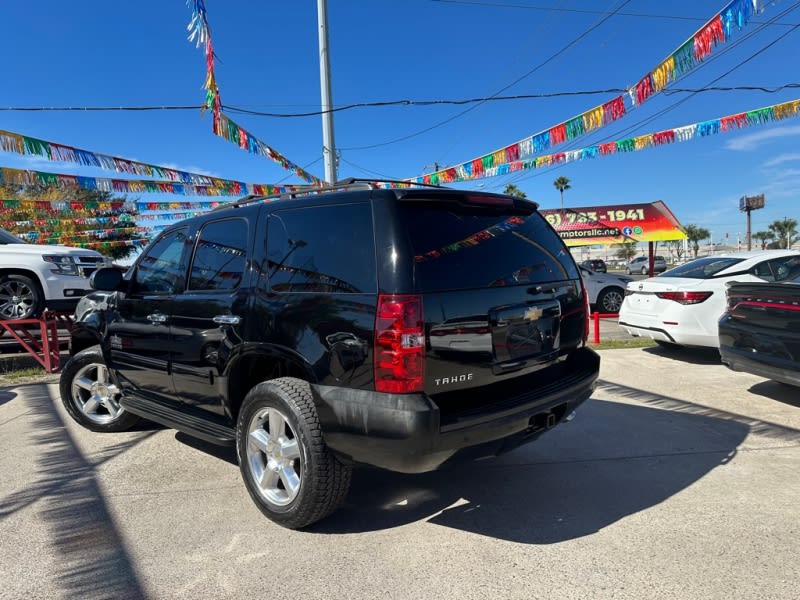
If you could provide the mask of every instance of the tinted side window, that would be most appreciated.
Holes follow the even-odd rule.
[[[511,209],[485,209],[445,203],[402,201],[400,205],[400,214],[414,251],[416,288],[424,292],[527,284],[579,278],[579,274],[570,253],[559,237],[539,213],[515,211]]]
[[[353,293],[377,291],[375,256],[371,208],[368,203],[322,206],[278,211],[269,216],[267,239],[267,260],[270,288],[277,292],[334,292]]]
[[[760,263],[753,268],[753,274],[769,282],[791,280],[795,278],[800,272],[800,256],[787,256]]]
[[[132,291],[140,293],[158,293],[173,294],[183,290],[185,278],[183,256],[188,246],[187,227],[166,233],[154,242],[140,259],[133,277]]]
[[[189,290],[228,290],[235,289],[241,284],[246,265],[246,247],[248,239],[248,231],[247,222],[242,219],[230,219],[208,223],[204,226],[199,235],[190,273]]]

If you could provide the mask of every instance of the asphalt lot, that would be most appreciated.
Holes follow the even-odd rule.
[[[200,443],[172,430],[150,425],[124,434],[94,434],[74,424],[61,407],[55,382],[24,384],[0,388],[0,598],[234,598],[250,596],[290,598],[720,598],[796,598],[800,571],[800,396],[798,390],[725,369],[713,352],[673,352],[650,348],[602,351],[601,385],[573,422],[558,427],[538,441],[505,456],[427,475],[405,476],[359,468],[345,507],[305,533],[288,531],[267,521],[251,502],[241,482],[233,452]]]

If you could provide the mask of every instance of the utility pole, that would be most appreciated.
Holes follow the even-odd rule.
[[[337,182],[336,154],[334,137],[333,110],[330,75],[330,60],[328,40],[327,7],[327,0],[318,0],[318,18],[320,62],[321,106],[323,112],[322,116],[323,136],[323,151],[325,178],[328,183],[333,184]]]

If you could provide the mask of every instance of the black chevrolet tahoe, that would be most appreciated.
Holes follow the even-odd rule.
[[[348,493],[352,465],[359,462],[403,473],[428,472],[456,459],[492,456],[519,446],[571,417],[573,410],[593,393],[599,370],[599,356],[587,347],[588,306],[579,271],[569,251],[531,201],[503,195],[432,187],[403,188],[350,180],[325,190],[272,197],[248,197],[169,227],[154,239],[124,276],[116,269],[100,269],[93,277],[94,288],[113,292],[102,309],[85,322],[100,343],[77,353],[63,369],[60,388],[64,406],[75,420],[92,431],[122,431],[142,417],[214,443],[235,445],[243,479],[252,498],[265,515],[285,527],[302,528],[334,512]]]

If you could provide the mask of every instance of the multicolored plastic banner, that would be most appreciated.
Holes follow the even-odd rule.
[[[493,177],[520,171],[541,168],[618,153],[639,151],[656,146],[688,141],[693,139],[773,122],[797,116],[800,111],[800,98],[762,108],[676,128],[591,146],[584,148],[488,166],[475,170],[468,164],[408,180],[410,182],[437,185]]]
[[[192,18],[187,28],[190,33],[188,39],[195,42],[197,47],[203,44],[206,61],[206,75],[203,87],[206,91],[205,109],[210,109],[213,115],[212,130],[214,134],[231,142],[250,153],[263,156],[275,162],[304,180],[316,186],[322,186],[324,182],[306,171],[298,165],[290,161],[286,157],[257,138],[222,113],[222,105],[215,75],[215,55],[204,0],[187,0],[187,4],[192,10]]]
[[[662,200],[646,204],[633,204],[570,208],[563,211],[546,209],[540,211],[559,234],[568,246],[621,243],[625,241],[633,241],[640,242],[678,240],[687,238],[679,222]]]
[[[409,179],[421,183],[430,183],[437,179],[442,183],[493,176],[481,174],[500,165],[513,163],[577,138],[617,120],[661,91],[669,84],[693,69],[712,53],[714,47],[729,40],[735,30],[740,30],[746,26],[752,16],[763,12],[765,0],[733,0],[699,29],[674,52],[623,94],[572,118],[534,134],[520,141],[458,165],[449,166],[432,173]],[[450,179],[456,172],[467,174],[461,179]],[[625,98],[631,106],[626,107]]]
[[[67,189],[74,186],[86,189],[123,193],[166,193],[193,196],[240,196],[248,194],[259,195],[274,195],[306,189],[306,186],[261,184],[254,184],[225,180],[226,184],[221,186],[209,185],[200,185],[167,181],[98,178],[0,167],[0,182],[21,185],[45,185]]]
[[[60,161],[99,168],[137,176],[153,177],[179,183],[212,187],[225,190],[237,185],[243,185],[241,182],[140,162],[43,140],[10,131],[0,130],[0,149],[22,155],[38,156],[51,161]],[[279,187],[295,190],[300,190],[309,186],[301,185],[288,185]],[[278,187],[272,184],[245,184],[255,186],[261,186],[267,189]]]
[[[218,119],[214,123],[214,133],[236,145],[252,154],[261,155],[277,163],[283,168],[292,172],[299,177],[315,186],[322,186],[325,182],[314,176],[298,165],[290,161],[286,157],[251,134],[224,114],[220,114]]]

